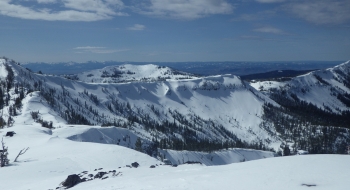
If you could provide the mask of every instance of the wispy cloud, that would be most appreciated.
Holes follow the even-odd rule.
[[[276,15],[276,11],[274,10],[268,10],[266,11],[262,11],[252,14],[242,14],[235,18],[231,19],[231,21],[255,21],[264,20],[272,17]]]
[[[145,29],[147,27],[145,26],[140,24],[136,24],[132,26],[127,28],[129,30],[141,31]]]
[[[131,50],[129,49],[109,49],[105,47],[86,46],[81,46],[83,47],[76,47],[72,49],[76,50],[76,53],[89,53],[106,54],[122,52]]]
[[[298,17],[303,19],[309,22],[317,24],[340,24],[345,23],[350,21],[350,0],[315,0],[301,1],[296,0],[283,6],[286,11],[290,12]]]
[[[262,36],[247,35],[242,35],[244,36],[240,36],[239,39],[244,40],[250,40],[265,41],[272,41],[276,39],[261,37]]]
[[[0,0],[0,14],[2,15],[19,18],[26,19],[38,20],[57,21],[95,21],[109,19],[113,18],[115,16],[126,16],[127,14],[119,11],[125,6],[121,0],[36,0],[37,4],[29,7],[29,6],[22,5],[18,2],[14,3],[13,0]],[[57,4],[57,7],[62,7],[63,4],[63,10],[54,10],[49,8],[49,6],[46,7],[47,4]]]
[[[232,13],[234,8],[232,4],[229,3],[225,0],[146,0],[147,3],[141,4],[137,6],[138,12],[142,14],[165,18],[183,19],[188,20],[196,19],[204,17],[209,15],[222,14],[228,14]]]
[[[266,33],[277,34],[285,34],[287,33],[282,30],[274,27],[266,26],[264,27],[262,27],[254,29],[253,31],[258,32]]]
[[[283,2],[286,0],[254,0],[260,3],[276,3]]]

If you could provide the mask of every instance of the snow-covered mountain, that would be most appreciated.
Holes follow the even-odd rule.
[[[300,100],[310,103],[324,110],[335,113],[340,114],[344,111],[350,111],[350,61],[348,61],[335,67],[323,70],[314,71],[307,74],[296,77],[289,81],[281,82],[271,81],[255,82],[250,84],[258,90],[259,90],[268,94],[272,94],[276,92],[280,92],[291,99],[296,98],[296,97]]]
[[[123,127],[133,131],[143,138],[159,142],[163,148],[172,148],[176,149],[185,148],[197,149],[198,143],[205,141],[216,146],[220,146],[224,143],[231,143],[230,148],[235,143],[246,144],[262,144],[277,148],[281,142],[279,138],[274,134],[274,129],[261,128],[263,110],[263,106],[266,102],[275,104],[272,100],[260,93],[237,77],[232,75],[215,76],[191,79],[148,82],[139,82],[118,84],[110,83],[103,84],[99,83],[87,83],[54,76],[35,74],[14,63],[7,62],[14,73],[14,81],[30,91],[39,91],[38,100],[49,107],[59,117],[71,124],[82,124],[105,125]],[[133,70],[148,70],[156,76],[160,73],[167,71],[167,68],[157,68],[152,65],[139,67],[135,66]],[[4,112],[5,121],[11,114]],[[18,97],[14,89],[12,98]],[[41,111],[31,107],[35,111]],[[167,142],[160,142],[162,139]]]
[[[323,70],[314,71],[307,74],[296,77],[288,81],[257,81],[250,84],[255,88],[271,98],[281,106],[279,108],[269,105],[264,106],[264,118],[268,123],[271,122],[282,138],[294,143],[294,146],[309,150],[314,153],[324,153],[335,152],[340,153],[344,151],[350,142],[349,132],[350,114],[350,60],[335,67]]]
[[[314,148],[313,138],[317,139],[325,133],[311,133],[310,129],[321,132],[326,126],[328,131],[340,126],[336,122],[312,123],[294,112],[290,112],[289,106],[275,97],[290,98],[294,102],[296,90],[301,87],[302,80],[300,76],[291,81],[297,81],[283,86],[286,90],[272,90],[280,88],[271,88],[271,93],[260,92],[261,88],[255,89],[235,75],[224,75],[168,80],[152,80],[140,81],[146,72],[150,76],[164,76],[168,68],[158,67],[153,65],[112,67],[122,73],[125,81],[129,71],[137,75],[134,82],[124,83],[93,83],[67,79],[63,77],[33,73],[12,61],[3,59],[1,76],[4,80],[3,90],[3,121],[9,125],[16,123],[16,116],[20,114],[22,109],[30,109],[30,113],[36,121],[47,127],[59,127],[58,123],[94,125],[101,126],[114,126],[127,129],[122,133],[133,137],[133,141],[128,143],[121,142],[121,136],[117,134],[120,130],[93,128],[81,131],[78,135],[71,134],[68,139],[82,141],[88,136],[97,136],[88,140],[90,142],[112,143],[134,148],[137,138],[141,138],[143,151],[155,156],[158,148],[180,150],[195,150],[210,151],[233,147],[280,150],[289,144],[295,150],[301,147],[315,153],[321,150]],[[335,131],[328,139],[332,139],[322,151],[331,152],[343,151],[345,143],[349,142],[349,130],[343,127],[341,131]],[[36,109],[36,104],[44,105],[52,116],[44,117],[56,119],[40,119],[44,114],[42,110]],[[92,71],[97,81],[101,81],[105,78],[98,75],[105,71],[111,74],[111,68],[106,68],[102,71]],[[311,77],[312,87],[317,85],[322,87],[322,84]],[[309,106],[303,104],[298,100],[298,109]],[[345,116],[337,114],[332,121]],[[348,63],[338,66],[347,68]],[[346,81],[342,74],[337,77]],[[284,84],[275,82],[276,87]],[[336,68],[328,70],[337,73]],[[282,96],[288,90],[289,96]],[[22,101],[28,97],[26,105]],[[102,139],[96,134],[104,134]],[[346,120],[339,119],[343,125]],[[340,90],[347,90],[344,85]],[[337,108],[344,111],[346,108]],[[295,83],[295,88],[290,87]],[[332,86],[328,88],[339,88]]]
[[[114,83],[137,82],[151,82],[158,81],[175,80],[192,79],[196,79],[199,77],[192,74],[179,71],[172,69],[168,67],[153,65],[154,64],[144,65],[138,65],[124,64],[126,65],[114,66],[109,66],[101,69],[89,71],[74,75],[67,75],[64,77],[71,79],[80,81],[88,83]]]

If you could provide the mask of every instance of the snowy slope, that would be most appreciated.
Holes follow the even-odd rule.
[[[97,168],[113,168],[124,167],[136,161],[143,167],[149,166],[153,164],[159,164],[160,162],[149,156],[121,146],[82,142],[74,142],[51,134],[51,131],[39,126],[23,125],[17,125],[6,130],[1,130],[1,136],[8,130],[17,132],[13,137],[5,137],[4,140],[9,149],[9,156],[11,163],[9,166],[0,169],[0,189],[46,189],[53,188],[63,181],[68,175],[86,170],[93,170]],[[19,157],[19,162],[13,162],[18,152],[22,149],[28,147],[30,148],[27,152]],[[13,176],[5,179],[4,176]]]
[[[59,128],[53,131],[53,135],[75,141],[80,142],[89,142],[107,144],[111,144],[118,145],[130,148],[135,148],[135,144],[138,137],[143,137],[143,143],[151,143],[146,139],[150,139],[144,137],[140,134],[136,134],[128,129],[113,127],[103,127],[97,126],[95,127],[83,125],[68,125],[68,127]]]
[[[241,149],[235,148],[233,149],[223,150],[211,152],[211,153],[191,151],[185,151],[163,150],[159,151],[161,158],[169,160],[172,164],[176,164],[178,165],[190,162],[199,162],[207,166],[219,165],[223,165],[242,162],[260,159],[266,158],[270,158],[274,157],[273,152],[261,151],[257,150]]]
[[[0,78],[3,79],[5,78],[5,75],[6,77],[8,73],[7,72],[5,68],[5,65],[3,65],[7,62],[6,61],[5,59],[1,59],[0,57]]]
[[[98,179],[81,183],[70,189],[74,190],[87,189],[105,190],[126,189],[130,190],[151,189],[229,189],[233,186],[237,189],[304,189],[311,184],[316,189],[335,189],[344,190],[348,189],[347,178],[350,174],[349,169],[348,155],[315,155],[272,158],[242,162],[226,165],[208,167],[200,164],[188,165],[180,165],[176,167],[161,165],[160,161],[141,153],[116,145],[81,142],[75,142],[57,136],[49,130],[32,124],[28,124],[0,130],[2,135],[10,129],[18,133],[12,137],[5,137],[4,141],[9,148],[11,164],[0,169],[0,189],[13,190],[33,189],[38,190],[54,189],[71,174],[79,174],[85,171],[89,174],[95,174],[99,171],[108,171],[115,170],[119,175],[102,180]],[[30,148],[25,154],[20,156],[18,162],[12,162],[19,150],[26,147]],[[131,168],[125,167],[136,161],[141,165],[137,168]],[[190,154],[191,152],[185,152],[176,156]],[[250,156],[261,153],[252,151]],[[199,157],[199,153],[191,154]],[[154,164],[156,168],[149,168]],[[213,160],[219,158],[214,156]],[[244,154],[244,150],[239,151]],[[215,155],[220,153],[211,153]]]
[[[199,78],[192,74],[174,70],[168,67],[159,66],[151,64],[147,65],[134,65],[126,64],[119,66],[111,66],[101,69],[84,72],[76,75],[70,75],[67,77],[74,79],[84,82],[91,83],[120,83],[140,81],[147,82],[160,81],[171,80],[194,79]]]
[[[161,162],[147,155],[122,146],[96,143],[82,142],[77,142],[69,140],[63,135],[69,132],[60,133],[60,130],[65,129],[75,132],[77,128],[68,125],[42,102],[38,97],[38,93],[35,92],[28,95],[23,101],[24,106],[22,112],[15,117],[16,122],[12,127],[0,129],[0,134],[9,150],[10,165],[6,167],[0,168],[0,189],[4,189],[8,190],[15,189],[36,189],[36,190],[53,188],[59,185],[68,175],[88,170],[93,170],[97,168],[113,168],[124,167],[136,161],[143,167],[161,163]],[[52,120],[58,129],[52,130],[42,127],[31,118],[30,112],[34,110],[40,110],[41,115],[44,120]],[[18,162],[13,162],[15,158],[20,150],[29,147],[28,151],[19,157]],[[6,131],[15,131],[16,134],[12,137],[5,137]],[[5,179],[4,176],[13,176]]]
[[[350,173],[348,169],[350,165],[348,161],[349,156],[333,155],[311,155],[309,156],[299,156],[275,158],[234,164],[222,166],[208,167],[197,165],[183,165],[176,168],[168,167],[158,167],[154,169],[144,168],[123,171],[123,176],[104,180],[97,180],[80,184],[72,188],[72,190],[98,189],[111,190],[119,189],[138,190],[143,189],[147,190],[160,189],[172,190],[185,189],[204,190],[215,189],[229,189],[250,190],[254,189],[265,190],[302,190],[310,188],[320,190],[327,190],[331,189],[344,190],[348,190],[348,177]]]
[[[289,81],[284,82],[268,81],[258,81],[251,84],[255,89],[259,90],[268,94],[273,91],[284,91],[289,95],[294,94],[301,100],[311,103],[322,109],[331,111],[338,114],[344,111],[350,110],[350,106],[349,106],[337,96],[345,96],[345,99],[350,99],[350,60],[344,63],[335,67],[323,70],[314,71],[307,74],[296,77]]]

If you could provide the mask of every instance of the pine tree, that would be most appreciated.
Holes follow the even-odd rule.
[[[289,156],[291,154],[290,151],[289,146],[287,145],[285,145],[283,152],[284,157],[285,156]]]
[[[2,90],[2,88],[0,88],[0,109],[2,109],[3,108],[5,103],[3,97],[4,99],[4,94]]]
[[[1,148],[2,146],[2,150],[0,150],[0,167],[4,167],[4,166],[9,164],[9,159],[7,158],[8,154],[8,147],[5,147],[5,142],[4,144],[3,138],[1,144],[2,144]]]
[[[135,150],[141,152],[142,152],[142,144],[141,139],[142,138],[138,137],[135,143]]]

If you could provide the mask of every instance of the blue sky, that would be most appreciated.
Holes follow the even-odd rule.
[[[6,56],[20,62],[47,62],[76,61],[80,62],[92,60],[101,61],[113,60],[118,61],[143,61],[148,62],[167,61],[171,62],[194,61],[282,61],[315,60],[325,61],[330,60],[350,60],[350,0],[344,0],[0,0],[0,56]]]

